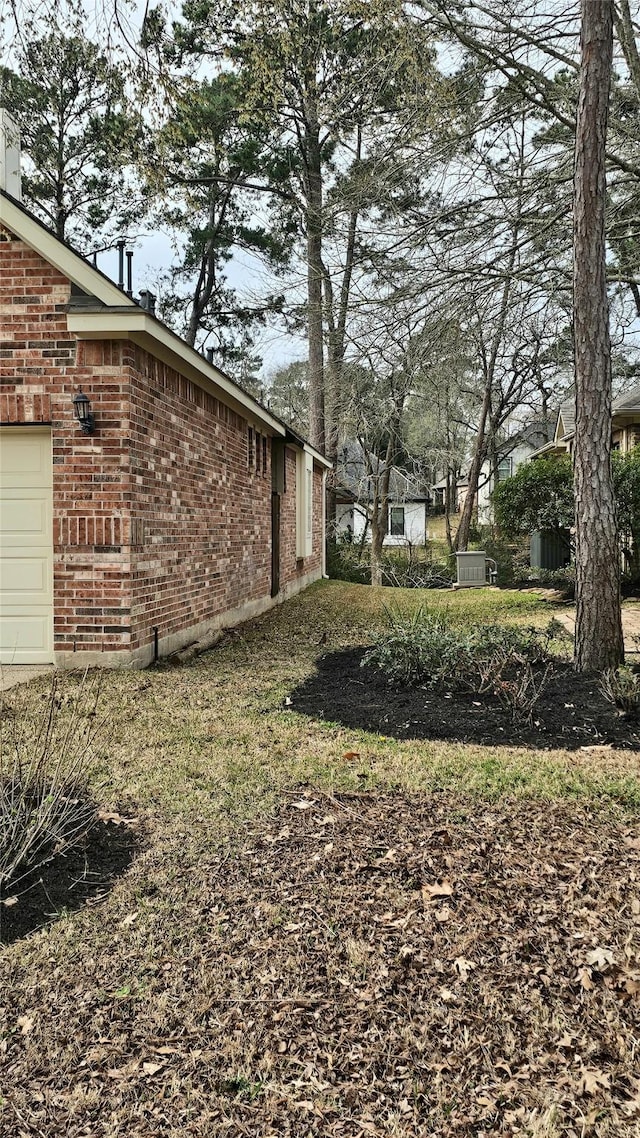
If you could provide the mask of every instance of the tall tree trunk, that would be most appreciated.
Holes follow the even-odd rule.
[[[451,522],[451,512],[455,509],[457,494],[457,487],[454,480],[452,479],[449,467],[446,472],[446,484],[444,494],[444,505],[445,533],[448,549],[450,554],[454,554],[454,541]]]
[[[366,453],[366,467],[373,484],[373,494],[370,512],[371,532],[371,585],[383,585],[382,558],[384,540],[388,532],[389,500],[391,474],[396,457],[396,443],[399,427],[399,420],[394,420],[389,429],[389,437],[382,469],[379,456]]]
[[[574,327],[576,390],[576,422],[574,464],[576,524],[576,613],[575,664],[578,671],[601,670],[618,666],[624,656],[620,604],[620,573],[611,464],[611,363],[606,279],[605,212],[606,181],[605,153],[613,43],[613,0],[582,0],[581,52],[582,56],[576,135],[574,186]]]
[[[487,380],[485,388],[482,407],[479,421],[474,452],[468,478],[468,488],[455,539],[454,546],[456,551],[467,551],[473,513],[477,493],[480,474],[486,451],[486,426],[490,408],[491,398],[491,382]]]
[[[371,585],[382,585],[383,581],[382,568],[382,555],[384,540],[387,530],[377,503],[375,503],[371,519]]]
[[[307,139],[307,199],[306,208],[307,250],[308,327],[309,427],[310,443],[323,453],[325,446],[324,370],[322,291],[323,272],[322,249],[322,175],[317,108],[310,98],[307,103],[307,112],[309,121]]]
[[[325,314],[327,323],[327,360],[324,385],[325,407],[325,455],[333,463],[334,469],[328,473],[326,482],[327,492],[327,541],[335,539],[337,514],[336,505],[336,473],[341,417],[343,413],[344,391],[344,364],[346,348],[346,328],[355,258],[355,244],[359,211],[355,209],[350,213],[345,262],[338,303],[336,311],[331,273],[323,264]]]

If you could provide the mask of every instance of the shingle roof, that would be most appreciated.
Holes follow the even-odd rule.
[[[575,431],[575,399],[573,396],[561,404],[559,411],[559,420],[561,417],[564,430],[561,438],[573,435]]]
[[[627,411],[632,412],[640,410],[640,386],[636,386],[629,391],[617,397],[612,404],[612,411],[623,413]]]
[[[351,440],[344,445],[339,452],[337,464],[337,479],[339,487],[350,494],[358,497],[371,496],[372,479],[366,472],[364,454],[361,446],[357,441]],[[423,501],[430,498],[430,494],[421,486],[417,480],[394,466],[391,471],[389,492],[392,499],[403,501]],[[381,459],[373,456],[373,464],[379,473],[383,472],[385,463]]]

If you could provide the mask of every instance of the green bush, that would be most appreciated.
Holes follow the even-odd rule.
[[[514,717],[528,720],[548,681],[555,659],[551,646],[558,637],[557,621],[551,622],[547,629],[477,623],[458,627],[446,611],[434,611],[422,606],[411,617],[387,611],[389,628],[376,635],[372,646],[365,654],[362,663],[380,668],[393,683],[436,686],[482,694],[491,692],[512,710]]]
[[[531,567],[528,562],[528,555],[522,560],[514,558],[514,584],[520,587],[535,586],[556,589],[563,594],[567,600],[573,600],[575,593],[575,565],[573,564],[553,570],[542,569],[538,567]]]
[[[400,615],[387,609],[388,629],[375,636],[373,645],[366,653],[362,664],[372,664],[385,672],[389,679],[398,683],[416,684],[457,683],[462,682],[462,675],[468,668],[471,648],[468,633],[451,625],[447,612],[429,610],[421,605],[412,616]]]
[[[568,456],[543,458],[521,465],[513,476],[498,483],[491,495],[497,525],[502,532],[510,537],[542,530],[568,529],[573,525],[574,513],[573,480],[571,460]]]
[[[521,539],[510,541],[500,536],[489,534],[482,545],[487,555],[495,561],[498,569],[497,584],[503,587],[508,587],[518,583],[519,577],[519,567],[521,563],[529,564],[529,541]]]
[[[330,578],[360,584],[369,584],[371,577],[370,567],[366,547],[361,558],[358,544],[341,541],[329,543],[327,550],[327,572]]]

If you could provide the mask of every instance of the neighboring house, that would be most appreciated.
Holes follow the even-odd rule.
[[[612,403],[612,448],[625,454],[640,444],[640,385],[616,398]],[[571,536],[568,530],[533,532],[530,541],[530,562],[533,567],[554,570],[568,565],[571,560]],[[530,458],[535,459],[573,454],[576,422],[575,401],[574,396],[560,405],[553,437],[550,442],[536,450]]]
[[[547,442],[549,435],[549,424],[539,420],[533,420],[524,424],[501,443],[498,452],[497,468],[493,472],[487,459],[483,464],[478,488],[477,503],[478,520],[480,524],[490,524],[493,520],[493,509],[491,501],[491,495],[497,484],[512,476],[521,465],[527,462]]]
[[[382,460],[374,458],[374,475],[368,475],[363,450],[359,443],[352,441],[343,446],[339,454],[336,470],[336,533],[338,537],[361,541],[370,539],[369,513],[374,499],[375,483],[382,475],[384,468]],[[431,497],[415,479],[394,466],[390,478],[387,532],[384,542],[385,546],[423,545],[427,537],[427,520]]]
[[[626,453],[640,444],[640,386],[636,386],[628,392],[617,397],[612,404],[612,449]],[[573,397],[561,405],[558,414],[553,438],[548,444],[539,448],[531,457],[551,456],[568,453],[572,455],[575,438],[575,398]]]
[[[461,502],[463,502],[468,488],[468,482],[466,477],[459,476],[453,484],[451,479],[449,479],[449,491],[451,498],[451,505],[450,512],[455,513],[459,511]],[[446,507],[447,483],[446,475],[430,487],[433,499],[433,514],[444,514]]]
[[[187,644],[210,637],[216,629],[253,616],[316,580],[323,573],[325,458],[154,317],[150,307],[135,300],[53,234],[6,192],[0,192],[0,299],[3,327],[0,355],[0,660],[5,663],[144,665]],[[83,427],[77,416],[91,416]]]

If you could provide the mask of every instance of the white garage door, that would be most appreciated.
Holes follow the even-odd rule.
[[[50,432],[36,429],[2,428],[0,432],[0,662],[7,665],[53,663],[53,547],[52,524],[52,461]]]

